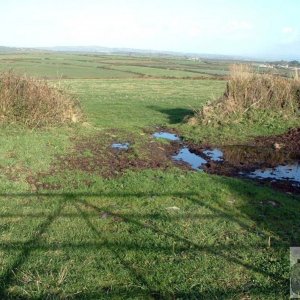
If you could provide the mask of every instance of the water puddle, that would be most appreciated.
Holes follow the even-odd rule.
[[[114,143],[110,146],[114,149],[121,150],[128,150],[130,146],[130,144],[128,143]]]
[[[251,165],[251,164],[275,166],[276,165],[283,165],[295,160],[292,153],[288,153],[281,151],[277,151],[271,147],[261,147],[242,145],[233,145],[231,146],[223,146],[222,150],[224,154],[224,159],[231,164],[235,165],[242,164]]]
[[[269,179],[285,181],[290,181],[297,184],[298,186],[300,183],[300,164],[298,163],[294,163],[296,164],[280,165],[273,168],[259,169],[258,169],[254,171],[247,174],[246,174],[242,172],[240,174],[250,178],[257,179]]]
[[[175,135],[177,134],[168,133],[170,132],[166,132],[160,131],[162,132],[155,132],[153,135],[154,138],[161,138],[166,139],[172,141],[178,141],[180,140],[179,136]]]
[[[171,156],[174,161],[185,163],[193,169],[199,171],[205,170],[205,166],[210,165],[211,161],[213,163],[214,169],[210,169],[210,173],[219,174],[230,176],[237,176],[237,175],[261,181],[264,180],[287,182],[293,185],[300,185],[300,163],[295,156],[294,153],[287,153],[282,151],[278,151],[273,148],[239,145],[225,146],[220,149],[216,148],[210,149],[210,148],[194,151],[190,148],[183,145],[179,150],[178,154]],[[153,137],[158,138],[162,138],[173,141],[182,141],[176,134],[161,131],[153,134]],[[255,171],[252,170],[256,167]]]
[[[189,165],[192,169],[197,170],[201,170],[202,166],[206,164],[207,162],[205,159],[200,156],[193,153],[186,147],[185,147],[181,149],[177,155],[172,156],[173,160],[183,162]]]
[[[213,161],[223,161],[223,152],[221,150],[217,149],[213,149],[211,150],[204,150],[203,152],[207,157]]]

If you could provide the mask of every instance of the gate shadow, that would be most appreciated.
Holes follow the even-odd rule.
[[[142,244],[138,245],[124,241],[116,244],[104,238],[102,232],[91,222],[90,218],[96,215],[105,214],[121,219],[128,224],[143,230],[147,227],[153,234],[171,239],[182,245],[179,250],[186,251],[191,248],[195,249],[200,254],[206,253],[262,275],[273,279],[274,283],[268,287],[256,288],[255,293],[267,296],[281,291],[283,285],[287,284],[287,279],[280,275],[245,261],[241,258],[230,255],[232,250],[240,249],[247,246],[230,244],[226,245],[206,246],[200,245],[185,237],[170,231],[159,228],[154,225],[145,224],[144,220],[159,218],[156,214],[137,215],[133,213],[121,214],[114,212],[108,207],[103,207],[90,202],[89,197],[122,198],[139,198],[147,196],[147,193],[72,193],[30,193],[0,194],[0,198],[10,197],[19,198],[35,198],[39,199],[55,197],[60,199],[55,209],[48,214],[38,213],[21,214],[10,212],[0,213],[0,218],[10,217],[33,218],[46,217],[36,228],[31,238],[27,241],[1,242],[0,250],[6,251],[19,250],[20,252],[14,260],[0,276],[0,299],[10,298],[8,288],[12,283],[16,274],[20,268],[28,259],[34,250],[40,249],[44,251],[59,249],[108,249],[118,262],[129,272],[139,288],[134,287],[130,290],[119,286],[112,287],[110,291],[103,289],[84,292],[74,296],[74,299],[91,299],[105,294],[109,296],[124,295],[128,297],[135,296],[150,297],[154,299],[170,299],[176,297],[188,299],[195,299],[211,297],[216,297],[224,292],[224,290],[203,289],[199,290],[192,288],[188,293],[180,290],[173,294],[163,290],[158,290],[148,282],[147,278],[124,258],[124,253],[129,250],[138,249],[142,251],[148,251],[150,247]],[[65,217],[71,218],[80,217],[95,236],[95,242],[83,243],[72,242],[56,244],[45,244],[41,243],[41,237],[56,220]],[[229,209],[225,206],[218,208],[210,205],[206,202],[205,207],[211,210],[214,214],[193,214],[193,218],[220,218],[237,224],[246,231],[253,230],[245,222],[231,214]],[[276,225],[276,219],[270,219],[266,223],[283,242],[274,246],[281,247],[287,243],[296,243],[299,239],[299,231],[295,232],[290,236],[282,235],[282,229]],[[152,193],[156,196],[171,196],[183,198],[200,207],[204,205],[202,200],[198,193],[175,192],[173,193]],[[225,298],[243,292],[246,288],[242,286],[233,290],[229,288],[226,292]],[[170,253],[170,247],[153,245],[153,249],[158,252]],[[66,204],[74,206],[76,213],[64,213],[63,210]],[[249,215],[249,210],[245,209],[244,213],[254,220],[258,220],[254,210]],[[185,217],[174,215],[171,220],[181,219]],[[243,186],[240,186],[237,192],[243,195]],[[88,214],[84,208],[89,208]],[[294,225],[300,227],[300,223]],[[279,213],[284,215],[285,211]],[[47,297],[52,295],[47,293]]]

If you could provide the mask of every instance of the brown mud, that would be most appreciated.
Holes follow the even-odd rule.
[[[112,130],[92,136],[74,139],[74,146],[68,155],[58,156],[47,172],[41,172],[27,177],[27,182],[32,186],[33,190],[50,189],[62,189],[62,183],[49,183],[46,178],[58,176],[63,179],[65,171],[80,171],[85,173],[98,175],[104,178],[111,178],[120,176],[128,170],[159,169],[164,170],[177,166],[186,170],[192,170],[191,166],[182,162],[175,162],[173,157],[184,148],[188,148],[189,152],[193,153],[206,160],[205,164],[197,169],[212,174],[234,177],[246,177],[242,175],[259,169],[270,168],[291,163],[299,162],[300,154],[300,129],[293,129],[284,134],[275,136],[255,138],[246,145],[237,145],[214,147],[207,145],[198,145],[183,141],[172,141],[165,143],[153,138],[153,128],[152,132],[148,129],[142,137],[136,134],[123,133],[116,130]],[[268,185],[285,192],[294,193],[300,193],[300,185],[294,185],[292,181],[286,180],[275,180],[253,178],[256,182]],[[214,160],[206,152],[218,147],[223,155],[221,160]],[[128,144],[128,149],[115,149],[111,146],[115,143]],[[179,133],[174,130],[157,127],[156,132],[168,131],[181,137]],[[92,181],[86,179],[84,184],[88,187],[92,185]],[[77,184],[74,180],[74,189]]]
[[[278,147],[281,148],[285,149],[287,151],[292,152],[298,154],[298,159],[300,156],[300,128],[295,128],[291,129],[287,132],[283,134],[266,137],[260,137],[255,139],[255,145],[258,146],[262,145],[263,146],[270,146],[274,148]]]
[[[62,174],[66,171],[80,171],[89,174],[95,174],[105,178],[113,178],[121,175],[128,170],[159,169],[165,170],[175,165],[170,159],[170,155],[175,152],[178,146],[177,144],[163,144],[146,136],[146,141],[141,141],[140,138],[133,135],[127,135],[123,138],[118,137],[119,133],[115,131],[111,131],[88,137],[75,139],[73,148],[68,155],[56,157],[55,161],[51,166],[49,171],[45,172],[41,172],[27,177],[27,181],[35,190],[46,189],[62,189],[61,183],[48,183],[45,179],[59,175],[61,179],[65,176]],[[122,143],[129,144],[128,149],[118,149],[111,147],[115,143]],[[86,181],[88,187],[92,182]],[[76,183],[74,180],[74,188],[76,188]]]
[[[240,174],[248,174],[258,169],[262,170],[279,166],[290,165],[300,162],[300,128],[298,128],[289,130],[286,134],[255,138],[245,145],[231,145],[218,147],[223,153],[223,162],[216,162],[209,160],[203,170],[208,173],[233,177],[245,177]],[[285,180],[277,180],[253,178],[257,182],[268,185],[279,190],[290,193],[300,193],[300,185],[295,185],[293,181]],[[215,148],[209,145],[201,146],[189,144],[190,149],[195,153],[204,156],[203,152],[205,148]]]

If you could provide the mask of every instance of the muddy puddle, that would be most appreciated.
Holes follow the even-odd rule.
[[[213,161],[223,161],[223,155],[224,155],[222,151],[218,149],[213,149],[209,150],[204,150],[203,153],[209,158]]]
[[[69,179],[65,172],[79,171],[98,175],[104,178],[112,178],[123,175],[127,170],[159,169],[165,170],[177,164],[183,168],[213,174],[250,179],[262,183],[266,182],[271,186],[287,192],[300,193],[300,131],[289,133],[288,137],[284,136],[277,137],[269,138],[269,142],[264,143],[259,141],[248,145],[238,145],[214,147],[193,144],[183,141],[176,133],[158,129],[156,133],[149,135],[143,144],[136,143],[133,150],[136,137],[132,135],[122,135],[122,138],[118,139],[115,132],[108,132],[82,138],[75,139],[73,148],[69,154],[58,156],[51,166],[48,171],[28,175],[26,179],[34,191],[45,189],[60,189],[62,186],[61,182],[53,182],[52,178],[64,178],[71,181],[69,185],[77,189],[79,182],[75,179]],[[93,180],[87,179],[83,182],[88,187],[93,184]],[[166,139],[170,143],[162,143],[160,139]],[[281,142],[279,149],[277,143]]]
[[[114,149],[119,150],[128,150],[130,146],[130,144],[128,143],[114,143],[110,146]]]
[[[203,166],[207,163],[207,161],[199,155],[196,154],[191,152],[187,147],[185,147],[181,149],[178,154],[172,156],[172,159],[175,161],[181,162],[189,165],[192,169],[199,170],[203,170]]]
[[[204,171],[208,173],[215,174],[253,179],[260,182],[268,181],[269,182],[277,182],[300,187],[300,170],[299,155],[287,149],[276,149],[271,146],[250,146],[240,145],[226,146],[218,148],[205,148],[194,145],[187,145],[180,139],[178,135],[162,131],[152,134],[156,138],[164,138],[173,142],[178,143],[178,150],[171,157],[174,162],[183,164],[197,171]]]
[[[263,179],[261,180],[267,179],[276,180],[287,181],[293,184],[294,185],[300,185],[300,164],[298,163],[294,163],[296,164],[280,165],[273,168],[258,169],[245,175],[248,176],[246,177],[257,179]],[[242,171],[240,175],[244,175]]]
[[[172,141],[180,141],[180,139],[178,135],[172,133],[161,131],[159,132],[155,132],[153,135],[154,138],[160,138]]]

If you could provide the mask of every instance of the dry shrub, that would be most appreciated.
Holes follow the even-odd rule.
[[[48,126],[52,126],[79,121],[82,116],[79,102],[69,95],[60,90],[50,86],[45,80],[35,79],[30,77],[18,75],[11,71],[0,74],[0,123],[5,124],[20,124],[31,128]]]
[[[217,124],[221,124],[233,122],[238,122],[242,119],[247,118],[251,118],[251,114],[259,111],[279,115],[283,117],[289,118],[294,116],[298,116],[300,101],[300,81],[296,79],[290,79],[281,77],[271,74],[260,74],[256,72],[248,65],[232,65],[230,75],[224,95],[218,100],[212,103],[205,105],[201,110],[196,113],[198,121],[203,124],[213,123]]]

